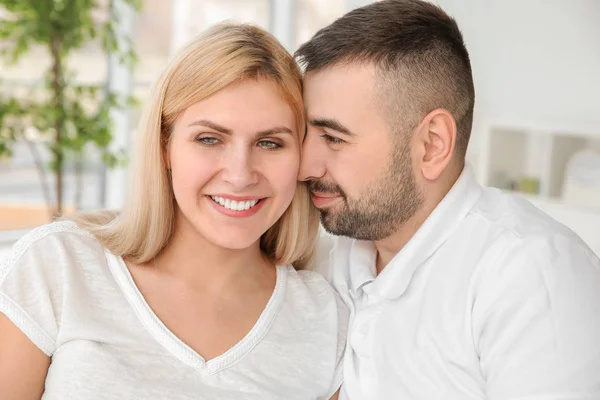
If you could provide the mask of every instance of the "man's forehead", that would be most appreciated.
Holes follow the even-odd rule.
[[[325,128],[331,131],[339,132],[349,137],[360,137],[370,132],[372,137],[374,131],[385,133],[389,130],[386,116],[376,96],[375,79],[375,68],[363,65],[356,64],[331,67],[309,72],[306,77],[305,92],[305,102],[308,123],[312,126]]]
[[[345,64],[343,65],[336,65],[309,72],[305,75],[304,95],[307,111],[320,113],[331,114],[343,113],[349,109],[369,107],[375,98],[374,93],[374,69],[358,64]]]
[[[305,83],[307,87],[316,88],[325,85],[347,84],[349,83],[358,86],[361,84],[366,87],[374,85],[375,67],[370,64],[349,62],[351,63],[339,63],[316,70],[305,73]]]

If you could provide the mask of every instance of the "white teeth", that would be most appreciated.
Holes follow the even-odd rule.
[[[242,211],[247,210],[257,204],[259,200],[242,201],[238,201],[227,199],[217,196],[210,196],[213,200],[225,208],[236,211]]]

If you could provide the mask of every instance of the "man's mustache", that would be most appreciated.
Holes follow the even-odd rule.
[[[311,180],[307,182],[309,190],[312,192],[316,192],[326,194],[339,195],[346,199],[344,191],[337,185],[333,183],[327,182],[320,180]]]

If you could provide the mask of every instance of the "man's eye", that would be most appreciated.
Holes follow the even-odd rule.
[[[282,145],[273,141],[269,140],[262,140],[258,142],[258,146],[264,149],[269,149],[269,150],[273,149],[277,149],[282,147]]]
[[[198,142],[205,145],[216,145],[218,142],[219,144],[219,139],[218,139],[214,137],[200,137],[195,140]]]
[[[332,144],[339,144],[344,143],[344,141],[336,137],[332,136],[328,134],[324,134],[320,136],[323,138],[328,142]]]

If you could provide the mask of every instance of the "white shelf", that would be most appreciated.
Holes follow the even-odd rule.
[[[540,130],[539,126],[533,127],[522,126],[518,127],[506,123],[487,123],[478,160],[479,167],[478,176],[483,185],[498,187],[505,190],[512,190],[558,198],[562,198],[567,166],[574,155],[583,150],[590,149],[600,152],[600,134],[595,136],[588,132],[584,134],[577,134],[571,129],[568,134],[561,132]]]
[[[600,120],[596,121],[586,120],[588,121],[571,121],[557,120],[553,121],[549,120],[542,121],[530,120],[511,120],[511,118],[494,118],[484,122],[483,128],[489,131],[490,128],[494,128],[517,131],[522,130],[527,130],[529,134],[538,135],[548,135],[569,136],[593,138],[600,138]]]
[[[600,256],[600,176],[591,183],[581,180],[580,176],[575,180],[567,174],[567,167],[574,156],[585,149],[600,152],[600,121],[581,121],[572,123],[542,121],[512,121],[508,119],[487,120],[479,125],[483,130],[479,151],[476,155],[477,177],[484,186],[491,186],[518,193],[555,219],[568,227],[580,236]],[[588,170],[593,172],[595,168]]]

